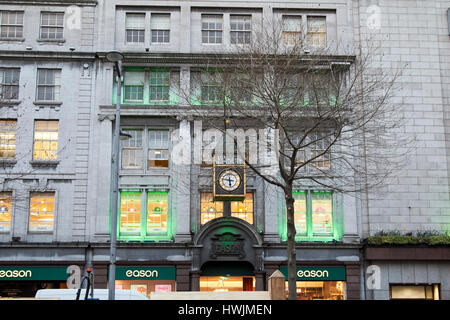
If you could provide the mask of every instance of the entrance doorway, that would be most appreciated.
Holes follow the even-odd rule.
[[[200,291],[214,291],[218,292],[237,291],[255,291],[255,279],[253,271],[253,266],[247,262],[217,262],[208,262],[203,265],[201,269],[200,284]]]

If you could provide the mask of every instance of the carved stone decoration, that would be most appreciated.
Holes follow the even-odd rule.
[[[221,234],[217,234],[211,238],[212,242],[212,246],[210,254],[211,258],[215,259],[219,256],[237,256],[241,259],[245,258],[245,253],[243,245],[244,238],[239,234],[234,234],[230,232],[226,232]]]

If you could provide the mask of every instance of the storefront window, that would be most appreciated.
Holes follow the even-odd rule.
[[[306,218],[306,213],[307,209],[306,204],[306,193],[304,192],[300,192],[298,193],[294,193],[294,200],[295,198],[294,207],[294,217],[296,232],[298,234],[305,235],[307,234],[307,230],[306,225],[307,225]]]
[[[167,192],[148,192],[147,225],[147,234],[163,233],[167,232],[167,196]]]
[[[297,293],[297,300],[344,300],[344,293],[345,281],[296,281]],[[286,288],[288,286],[286,281]]]
[[[331,234],[333,229],[332,222],[332,200],[331,193],[324,193],[318,192],[316,193],[312,193],[312,212],[313,230],[313,234]]]
[[[439,291],[439,284],[434,284],[432,285],[390,285],[390,293],[391,299],[409,299],[430,300],[440,300]]]
[[[31,193],[30,200],[30,210],[29,231],[52,231],[54,224],[55,193]]]
[[[204,277],[200,277],[200,291],[228,292],[231,291],[254,291],[255,285],[255,277],[249,276],[206,276]]]

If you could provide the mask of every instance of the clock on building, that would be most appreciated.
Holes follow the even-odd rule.
[[[236,200],[241,201],[245,199],[246,185],[245,165],[213,165],[213,180],[214,178],[213,190],[214,200]]]

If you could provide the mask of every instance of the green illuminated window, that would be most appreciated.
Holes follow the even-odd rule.
[[[145,190],[141,191],[135,190],[122,190],[120,196],[120,211],[118,225],[118,236],[119,240],[144,240],[148,239],[153,240],[166,240],[170,238],[168,199],[168,191],[155,191]]]
[[[335,226],[335,221],[333,206],[333,196],[331,192],[322,192],[306,190],[307,191],[298,191],[293,193],[295,201],[294,204],[294,220],[296,231],[296,239],[299,241],[321,240],[326,241],[334,239],[337,233]]]

